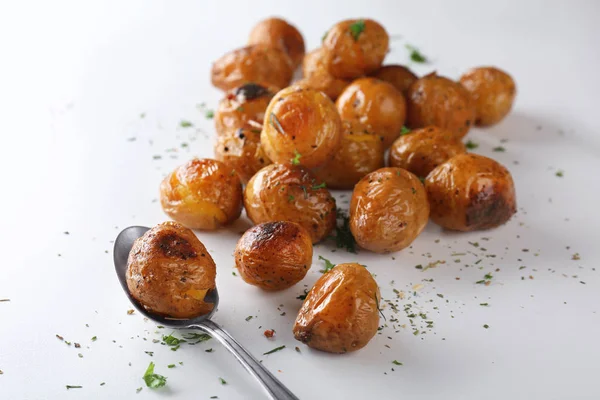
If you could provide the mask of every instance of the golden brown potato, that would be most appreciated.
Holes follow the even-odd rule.
[[[126,280],[129,292],[148,312],[167,317],[187,319],[206,314],[212,311],[214,304],[205,302],[205,298],[211,291],[215,290],[216,266],[208,251],[191,230],[176,222],[170,221],[155,226],[135,241],[129,255],[126,276]]]
[[[235,252],[235,258],[236,266],[243,280],[248,283],[270,291],[282,290],[290,287],[302,280],[310,268],[312,263],[313,248],[311,236],[303,227],[296,223],[285,221],[277,221],[258,225],[246,231],[237,244]]]
[[[334,77],[345,79],[353,79],[372,73],[381,67],[389,48],[389,37],[385,29],[377,22],[369,19],[347,20],[339,22],[328,31],[323,41],[323,47],[325,51],[327,68]]]
[[[368,250],[379,253],[385,253],[398,251],[410,245],[426,226],[429,216],[429,207],[425,190],[418,177],[404,169],[396,168],[382,168],[365,176],[354,188],[350,205],[350,229],[357,243],[362,247]]]
[[[408,89],[412,83],[416,81],[419,78],[411,71],[407,67],[399,65],[386,65],[375,72],[372,76],[376,78],[391,84],[406,97]]]
[[[486,126],[494,125],[499,122],[510,112],[516,93],[516,86],[511,76],[499,69],[492,67],[481,67],[473,69],[462,76],[460,82],[470,93],[475,103],[476,113],[475,125]]]
[[[318,179],[325,182],[329,188],[340,189],[352,189],[357,182],[367,174],[384,166],[384,147],[381,138],[371,132],[363,125],[357,122],[346,121],[342,121],[342,139],[340,148],[329,162],[324,166],[314,172]]]
[[[312,348],[333,353],[344,353],[358,350],[364,347],[373,337],[377,331],[379,323],[379,303],[381,298],[378,285],[369,271],[361,265],[354,263],[338,264],[330,271],[321,276],[307,295],[299,312],[293,328],[294,337],[298,340]]]
[[[433,169],[456,155],[461,154],[466,152],[465,145],[451,132],[431,125],[430,127],[417,129],[398,138],[391,147],[389,155],[389,166],[406,169],[421,178],[425,178]]]
[[[214,62],[211,73],[211,80],[213,85],[222,90],[227,91],[247,83],[257,83],[268,86],[271,85],[279,89],[287,86],[291,80],[293,71],[289,57],[284,51],[277,48],[260,45],[255,45],[234,50],[226,54]]]
[[[336,207],[335,200],[326,188],[324,183],[320,181],[305,167],[280,164],[272,164],[259,171],[248,183],[244,192],[244,204],[248,217],[256,224],[277,221],[289,221],[297,223],[306,229],[311,236],[313,244],[319,242],[329,234],[335,225],[336,221]]]
[[[453,132],[460,138],[464,137],[469,130],[475,119],[475,106],[470,94],[462,85],[444,77],[439,76],[434,72],[414,82],[408,89],[407,102],[407,124],[409,128],[414,129],[433,125]]]
[[[210,159],[194,159],[177,168],[164,179],[160,186],[160,198],[163,209],[170,217],[187,227],[193,229],[213,230],[223,225],[227,225],[239,218],[242,206],[242,185],[239,177],[232,168],[219,161]]]
[[[215,158],[235,170],[243,183],[248,182],[253,175],[261,169],[271,163],[260,145],[260,131],[252,130],[239,129],[236,131],[230,131],[230,133],[217,137],[217,141],[214,148]]]
[[[324,92],[329,97],[334,101],[350,83],[349,81],[333,77],[329,72],[324,62],[324,52],[322,48],[318,48],[305,55],[303,62],[303,79],[295,83],[295,85],[303,86]]]
[[[390,84],[374,78],[362,78],[356,80],[345,89],[336,101],[336,106],[342,119],[360,122],[382,138],[385,148],[389,147],[400,135],[405,121],[406,111],[406,103],[403,95]]]
[[[449,230],[467,231],[487,229],[499,226],[507,222],[516,211],[516,201],[514,185],[511,175],[507,169],[494,160],[483,156],[472,154],[461,154],[452,158],[432,171],[426,179],[425,184],[431,209],[431,219],[437,224]]]
[[[278,90],[275,88],[271,88],[255,83],[248,83],[231,90],[220,102],[215,114],[215,125],[217,133],[221,135],[228,134],[240,128],[251,130],[261,131],[266,109],[271,99]]]
[[[278,48],[286,52],[290,57],[293,67],[296,68],[302,61],[305,51],[305,45],[302,35],[297,28],[280,18],[269,18],[259,22],[258,24],[254,26],[250,33],[248,43],[250,45],[260,44]]]
[[[273,162],[298,164],[311,168],[317,167],[326,163],[333,155],[338,150],[341,138],[341,121],[334,104],[324,93],[307,88],[293,86],[279,91],[271,101],[267,109],[263,129],[261,135],[261,143],[267,155]]]

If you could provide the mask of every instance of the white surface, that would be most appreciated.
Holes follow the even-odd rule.
[[[281,344],[288,349],[261,358],[300,398],[515,399],[599,399],[600,274],[598,241],[600,180],[600,123],[598,118],[600,3],[591,1],[412,2],[346,1],[343,6],[322,2],[169,2],[165,1],[45,2],[11,2],[0,7],[0,42],[3,55],[0,82],[3,194],[2,264],[0,268],[0,298],[12,299],[0,304],[0,399],[153,399],[166,398],[189,399],[261,399],[263,393],[236,362],[214,341],[173,351],[150,340],[159,337],[155,325],[125,311],[130,308],[112,270],[112,241],[121,228],[134,224],[152,225],[166,219],[155,200],[162,175],[194,155],[211,157],[213,128],[194,105],[204,102],[213,110],[221,94],[208,83],[211,62],[229,49],[243,45],[250,27],[261,18],[279,13],[301,27],[310,50],[318,45],[322,32],[339,19],[361,15],[378,19],[396,36],[387,62],[408,62],[405,42],[419,47],[433,62],[414,69],[421,74],[433,69],[454,78],[473,65],[497,65],[513,74],[519,90],[516,108],[507,120],[492,129],[472,131],[468,137],[481,145],[475,152],[495,157],[511,169],[517,185],[519,212],[507,225],[489,232],[450,235],[431,223],[410,249],[393,255],[330,253],[330,244],[318,245],[312,270],[301,285],[280,293],[266,294],[232,276],[232,251],[246,220],[216,233],[197,233],[217,262],[221,304],[216,319],[257,356]],[[320,276],[317,254],[337,262],[358,260],[376,274],[384,299],[394,299],[393,289],[409,291],[415,283],[425,287],[399,303],[398,325],[409,323],[402,306],[414,300],[435,324],[425,335],[414,336],[412,328],[385,328],[364,350],[339,357],[312,351],[294,340],[290,329],[301,302],[295,297]],[[157,362],[156,371],[169,377],[167,389],[135,394],[149,361]],[[413,266],[444,259],[448,263],[422,272]],[[498,258],[487,258],[467,241],[476,241]],[[475,285],[488,271],[494,274],[491,286]],[[180,119],[192,120],[199,130],[178,128]],[[55,333],[83,346],[78,350],[57,340]],[[261,335],[266,327],[277,330],[275,341]],[[504,138],[505,154],[490,151]],[[395,314],[385,306],[389,326]],[[167,364],[181,362],[185,365],[167,370]],[[84,387],[67,391],[66,384]],[[578,251],[582,260],[570,259]]]

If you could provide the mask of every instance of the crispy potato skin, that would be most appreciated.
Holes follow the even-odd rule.
[[[293,71],[289,57],[283,50],[273,47],[262,45],[254,45],[234,50],[224,55],[213,63],[211,74],[212,85],[224,91],[227,91],[244,84],[252,82],[267,85],[271,85],[277,88],[283,88],[287,86],[291,80]]]
[[[333,77],[329,72],[325,63],[323,48],[318,48],[306,54],[302,63],[303,71],[303,79],[295,83],[295,85],[307,87],[316,90],[324,92],[328,97],[334,101],[350,83],[349,81]]]
[[[491,126],[501,121],[511,110],[516,94],[516,86],[514,81],[510,75],[499,69],[492,67],[480,67],[473,69],[465,74],[460,78],[460,82],[470,93],[475,103],[476,113],[476,117],[475,124],[481,126]]]
[[[334,77],[344,79],[354,79],[374,72],[381,67],[389,48],[389,36],[385,29],[378,22],[365,18],[363,31],[359,33],[355,40],[351,27],[360,20],[347,20],[339,22],[330,29],[324,38],[323,45],[325,51],[327,68]]]
[[[338,150],[341,138],[341,120],[333,102],[323,93],[315,90],[296,86],[292,86],[278,92],[269,104],[266,112],[261,139],[261,144],[270,160],[277,163],[290,163],[300,154],[298,161],[301,165],[312,168],[325,164],[334,154]]]
[[[213,230],[230,223],[239,218],[242,207],[242,185],[239,177],[232,168],[219,161],[210,159],[194,159],[177,168],[163,180],[160,186],[160,198],[163,209],[167,215],[188,228],[194,229]]]
[[[374,78],[362,78],[356,80],[345,89],[336,101],[336,106],[342,119],[360,122],[382,138],[385,148],[389,147],[400,134],[405,121],[406,113],[406,103],[404,97],[395,87],[388,83]]]
[[[293,330],[295,338],[312,348],[332,353],[344,353],[358,350],[364,347],[373,337],[377,331],[379,323],[378,305],[380,298],[379,288],[371,274],[364,266],[354,263],[336,265],[332,270],[320,277],[307,295],[297,317]]]
[[[280,18],[273,17],[261,21],[253,27],[249,35],[248,45],[255,45],[260,44],[281,49],[289,55],[294,68],[298,67],[302,61],[305,51],[305,45],[303,37],[297,28]]]
[[[216,266],[208,251],[191,230],[176,222],[170,221],[155,226],[135,241],[129,255],[126,276],[126,280],[129,291],[134,298],[151,313],[163,316],[188,319],[209,313],[213,308],[213,304],[204,302],[206,294],[215,289]]]
[[[237,244],[235,252],[235,258],[236,266],[243,280],[248,283],[269,291],[283,290],[292,286],[303,279],[311,266],[313,252],[312,239],[308,232],[300,225],[289,221],[278,221],[261,224],[253,227],[246,231]]]
[[[467,231],[487,229],[499,226],[507,222],[516,211],[516,200],[513,180],[508,170],[496,161],[483,156],[472,154],[461,154],[452,158],[432,171],[426,179],[425,184],[429,201],[431,206],[431,219],[437,224],[449,230]]]
[[[460,138],[466,135],[475,119],[475,106],[470,94],[461,84],[433,73],[414,82],[408,89],[407,102],[407,124],[409,128],[414,129],[432,125],[452,131]]]
[[[406,169],[419,177],[425,178],[434,168],[455,156],[466,152],[465,146],[453,133],[437,127],[431,126],[414,130],[409,133],[402,136],[396,140],[390,149],[389,158],[389,165],[393,167]]]
[[[230,90],[220,102],[215,114],[215,127],[218,134],[225,135],[240,128],[251,130],[261,131],[266,109],[270,101],[277,91],[277,88],[269,87],[254,83],[248,83]]]
[[[252,177],[256,173],[264,167],[271,164],[271,162],[266,155],[263,150],[260,143],[260,131],[241,129],[226,134],[218,136],[214,148],[215,158],[231,168],[237,173],[243,183],[247,183]]]
[[[373,77],[391,84],[406,97],[408,89],[412,83],[419,79],[411,70],[404,66],[395,64],[393,65],[387,65],[382,67],[373,74],[372,75]]]
[[[256,224],[277,221],[289,221],[297,223],[307,230],[311,237],[313,243],[319,242],[329,234],[335,225],[336,221],[336,205],[335,200],[327,189],[319,187],[321,183],[308,169],[298,166],[279,164],[273,164],[264,168],[254,175],[247,185],[244,192],[244,204],[248,217]]]
[[[372,133],[363,125],[357,122],[346,121],[342,121],[342,138],[340,147],[331,160],[324,166],[314,172],[318,179],[324,181],[329,188],[340,189],[352,189],[357,182],[366,175],[384,166],[384,147],[380,137]]]
[[[368,250],[379,253],[385,253],[398,251],[410,245],[426,226],[429,216],[429,205],[423,185],[415,175],[405,170],[398,168],[382,168],[364,177],[354,188],[350,205],[350,228],[353,235],[359,245]]]

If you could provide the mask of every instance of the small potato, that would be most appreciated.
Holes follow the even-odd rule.
[[[378,285],[369,271],[361,265],[354,263],[338,264],[330,271],[321,276],[307,295],[299,312],[293,328],[294,337],[298,340],[312,348],[332,353],[344,353],[358,350],[367,345],[377,332],[379,324],[379,303],[381,298]]]
[[[329,188],[340,189],[352,189],[357,182],[367,174],[376,170],[384,166],[384,147],[380,137],[372,133],[363,125],[356,122],[342,121],[342,139],[340,148],[326,165],[314,172],[317,178],[325,182]]]
[[[251,130],[261,131],[266,109],[270,101],[278,90],[254,83],[247,83],[243,85],[233,89],[221,100],[215,114],[215,127],[218,134],[222,135],[230,133],[240,128]]]
[[[269,18],[261,21],[253,27],[250,33],[248,43],[250,45],[255,45],[260,44],[281,49],[289,55],[294,68],[298,67],[302,61],[305,51],[304,39],[298,29],[284,20],[279,18]]]
[[[308,87],[323,92],[334,101],[350,83],[349,81],[333,77],[328,70],[325,64],[324,50],[321,47],[310,52],[305,56],[302,64],[303,68],[303,79],[295,83],[295,85]]]
[[[267,109],[263,129],[261,135],[261,143],[267,155],[273,162],[298,164],[311,168],[317,167],[326,163],[334,154],[338,150],[341,139],[341,121],[334,104],[324,93],[307,88],[293,86],[279,91],[271,101]]]
[[[219,161],[210,159],[194,159],[177,168],[164,179],[160,186],[160,198],[163,209],[167,215],[189,228],[193,229],[214,230],[223,225],[227,225],[240,217],[242,206],[242,185],[239,177],[232,168]]]
[[[382,168],[366,176],[355,186],[350,203],[350,229],[357,243],[362,247],[368,250],[379,253],[385,253],[398,251],[410,245],[426,226],[429,216],[429,205],[423,185],[415,175],[405,170],[398,168]]]
[[[214,62],[211,73],[211,79],[213,86],[225,91],[227,91],[244,84],[253,82],[268,86],[271,85],[280,89],[286,87],[290,83],[293,73],[293,71],[289,57],[284,51],[277,48],[260,45],[255,45],[242,48],[229,52]]]
[[[313,248],[311,237],[303,227],[293,222],[277,221],[258,225],[246,231],[237,244],[235,252],[235,258],[236,266],[243,280],[248,283],[270,291],[282,290],[290,287],[302,280],[310,268],[312,263]]]
[[[243,183],[248,182],[254,174],[264,167],[271,163],[260,145],[260,131],[252,130],[239,129],[224,135],[218,136],[214,149],[216,159],[235,170]]]
[[[374,78],[362,78],[356,80],[345,89],[336,101],[336,106],[342,119],[359,122],[381,137],[385,148],[389,147],[400,135],[405,121],[406,111],[406,103],[404,97],[395,87],[388,83]]]
[[[466,152],[465,146],[453,133],[437,127],[431,126],[430,127],[417,129],[398,138],[391,147],[389,155],[389,165],[393,167],[406,169],[419,177],[424,178],[435,168],[449,159],[455,156]]]
[[[347,20],[339,22],[328,31],[323,41],[323,47],[325,51],[327,68],[334,77],[344,79],[353,79],[373,73],[380,68],[389,49],[389,36],[385,29],[377,22],[369,19]]]
[[[412,71],[406,67],[399,65],[386,65],[375,72],[372,76],[376,78],[391,84],[406,97],[408,89],[412,83],[419,79]]]
[[[409,128],[414,129],[433,125],[454,132],[458,138],[465,137],[475,119],[475,106],[470,94],[462,85],[444,77],[439,76],[434,72],[414,82],[408,89],[407,102],[407,124]]]
[[[507,222],[516,211],[515,189],[512,177],[508,170],[496,161],[483,156],[472,154],[460,154],[434,169],[426,178],[425,185],[431,209],[431,219],[437,224],[447,229],[462,231],[482,230],[499,226]]]
[[[188,319],[212,312],[214,304],[205,302],[205,297],[215,289],[216,268],[215,263],[206,249],[191,230],[176,222],[170,221],[155,226],[135,241],[129,255],[126,276],[128,289],[134,299],[142,305],[148,312],[166,317]]]
[[[336,224],[336,205],[335,200],[322,182],[318,181],[314,175],[305,167],[280,164],[273,164],[264,168],[254,175],[247,185],[244,192],[244,204],[248,217],[256,224],[277,221],[289,221],[297,223],[309,232],[313,243],[317,243],[327,237]]]
[[[488,126],[493,125],[501,121],[511,110],[516,94],[516,86],[511,76],[499,69],[492,67],[480,67],[473,69],[465,74],[460,78],[460,82],[470,93],[475,103],[476,113],[475,125]]]

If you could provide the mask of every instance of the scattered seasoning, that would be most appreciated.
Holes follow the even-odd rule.
[[[248,322],[249,321],[254,317],[250,315],[251,316],[246,317],[245,320],[246,321]]]
[[[78,385],[66,385],[66,389],[68,390],[69,389],[75,389],[82,388],[82,386]]]
[[[283,349],[287,346],[283,345],[279,347],[277,347],[267,352],[263,353],[263,355],[268,355],[274,353]]]
[[[153,356],[154,352],[150,351],[143,351],[150,356]]]
[[[278,119],[276,115],[272,112],[270,115],[269,122],[280,134],[285,135],[285,132]]]
[[[95,337],[94,335],[91,339],[91,341],[96,341],[97,339],[96,335]]]
[[[222,385],[226,385],[227,384],[227,380],[226,382],[223,378],[219,377],[219,380]]]
[[[562,177],[564,176],[564,172],[561,170],[558,171],[554,174],[558,177]]]
[[[140,387],[136,389],[136,393],[137,393],[141,392],[143,388],[141,387]]]
[[[135,310],[134,309],[130,309],[128,310],[127,311],[127,315],[131,315],[133,314]]]
[[[297,345],[295,348],[296,352],[300,353],[301,352],[299,347]]]
[[[83,358],[83,354],[82,353],[78,353],[78,357],[81,358]]]
[[[580,260],[580,256],[579,253],[574,253],[576,254],[573,254],[571,259],[574,260]]]
[[[185,120],[181,120],[179,125],[181,126],[179,127],[186,128],[193,127],[193,124],[189,121]]]
[[[296,198],[292,195],[289,195],[288,198],[288,202],[290,202],[290,203],[294,201],[295,199]]]
[[[394,360],[393,359],[392,364],[402,366],[403,364],[403,363],[396,361],[398,360]]]
[[[411,133],[411,129],[410,129],[403,125],[401,129],[401,136],[403,136],[407,134]]]
[[[354,40],[357,41],[360,35],[365,29],[365,24],[364,20],[360,19],[349,26],[350,32]]]
[[[294,158],[291,159],[292,166],[293,165],[300,165],[300,159],[302,156],[296,149],[295,151]]]
[[[64,341],[64,338],[61,336],[57,334],[55,335],[59,340]]]
[[[326,184],[327,183],[323,182],[319,184],[314,184],[311,188],[311,190],[318,190],[324,188],[326,188]]]
[[[495,152],[504,152],[507,150],[502,146],[496,146],[498,147],[494,147],[493,150]]]
[[[410,53],[410,57],[412,61],[419,63],[425,63],[427,62],[427,58],[423,55],[422,55],[418,49],[413,46],[406,44],[405,46]]]
[[[104,386],[105,384],[105,382],[101,382],[100,385],[100,386]]]
[[[167,378],[161,375],[154,373],[154,369],[155,365],[154,362],[150,362],[150,363],[144,375],[143,374],[143,379],[148,387],[153,388],[157,388],[165,386]]]
[[[335,266],[335,264],[331,263],[331,261],[321,256],[318,256],[319,260],[323,260],[325,264],[325,268],[320,270],[319,272],[324,273],[326,273],[332,270]]]
[[[213,351],[213,348],[208,348],[210,349],[206,349],[205,352],[210,353],[214,352]]]
[[[76,348],[80,348],[82,346],[78,343],[74,343],[74,347]]]
[[[487,273],[484,275],[484,279],[482,280],[477,281],[476,284],[483,284],[487,286],[489,286],[491,283],[491,279],[494,277],[489,273]]]
[[[183,335],[183,336],[188,342],[188,344],[192,345],[209,340],[212,338],[209,334],[205,333],[188,333]],[[192,341],[196,341],[194,342],[192,344]]]
[[[490,305],[487,303],[480,303],[480,306],[483,306],[486,307]]]
[[[139,115],[140,119],[144,119],[146,115],[146,113],[142,113]]]
[[[232,275],[234,276],[238,276],[237,275],[235,271],[232,271]]]
[[[162,338],[163,342],[172,347],[175,346],[178,348],[180,344],[186,342],[186,340],[175,337],[171,334],[167,336],[163,334]]]
[[[205,113],[205,118],[208,119],[212,119],[214,116],[214,111],[212,110],[206,110]]]
[[[489,326],[488,324],[484,324],[483,326],[486,330],[487,328],[488,330]]]
[[[174,368],[177,366],[174,364],[170,364],[166,367],[169,368]]]
[[[218,396],[211,396],[210,399],[218,399]]]
[[[351,232],[349,224],[349,216],[343,210],[338,208],[337,211],[337,216],[340,221],[336,225],[336,233],[335,237],[336,243],[337,248],[345,248],[348,252],[356,254],[356,242]]]
[[[444,295],[442,294],[437,294],[438,297],[443,298],[444,298]]]
[[[308,292],[308,290],[306,289],[304,289],[304,294],[302,294],[296,297],[296,299],[305,300],[307,296]]]
[[[273,338],[274,334],[275,334],[275,330],[271,329],[269,329],[264,331],[264,336],[268,338]]]
[[[468,140],[465,145],[467,149],[471,150],[479,147],[479,144],[476,143],[470,140]]]

